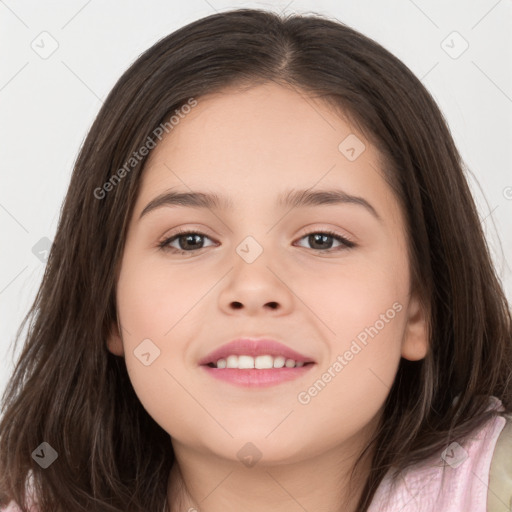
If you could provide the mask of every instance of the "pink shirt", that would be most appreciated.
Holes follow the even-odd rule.
[[[457,443],[453,443],[431,460],[418,463],[404,471],[392,493],[391,493],[389,473],[382,481],[367,512],[486,512],[489,475],[492,457],[497,440],[506,423],[505,418],[498,416],[486,424],[461,446]],[[12,500],[7,507],[0,510],[0,512],[21,512]],[[501,400],[491,397],[491,406],[503,410]],[[442,466],[446,466],[444,482],[441,486]]]
[[[479,431],[474,433],[462,446],[457,443],[453,443],[431,460],[419,463],[405,470],[398,480],[395,488],[391,494],[389,473],[381,483],[367,512],[486,512],[489,475],[492,458],[497,440],[506,423],[505,418],[499,416],[487,422]],[[491,406],[504,411],[500,400],[491,396]],[[443,485],[441,479],[443,466],[446,466]]]

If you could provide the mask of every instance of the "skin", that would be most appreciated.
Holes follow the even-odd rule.
[[[369,469],[369,460],[363,464],[350,497],[347,490],[348,476],[356,457],[375,429],[402,357],[415,361],[427,355],[426,317],[411,287],[403,211],[379,169],[379,154],[370,142],[325,104],[294,89],[267,83],[247,90],[230,89],[198,99],[198,103],[151,152],[130,223],[117,286],[118,320],[108,341],[109,351],[124,357],[133,387],[146,410],[170,435],[177,462],[170,475],[169,484],[170,510],[233,511],[354,511]],[[246,389],[212,378],[197,364],[199,359],[223,344],[243,335],[274,338],[317,362],[304,377],[268,388]],[[276,207],[276,196],[291,188],[340,189],[369,201],[381,219],[355,203],[284,209]],[[366,328],[373,325],[397,302],[403,307],[308,404],[298,403],[298,393],[308,390]],[[226,193],[234,204],[231,210],[196,209],[182,206],[163,206],[138,219],[143,209],[154,197],[169,190]],[[173,235],[177,228],[197,229],[206,236],[190,243],[195,249],[184,255],[161,251],[157,243]],[[355,161],[349,161],[337,147],[349,134],[355,134],[367,147]],[[137,346],[148,337],[160,349],[160,355],[147,367],[133,354]],[[240,257],[235,248],[250,234],[264,251],[250,264]],[[332,230],[357,244],[348,249],[331,237],[322,247],[306,235]],[[262,455],[253,467],[241,463],[236,453],[250,441]],[[183,237],[172,242],[173,248],[191,247]]]

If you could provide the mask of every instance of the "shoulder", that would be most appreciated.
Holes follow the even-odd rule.
[[[15,501],[11,501],[6,507],[2,508],[0,508],[0,512],[21,512],[21,510],[18,505]],[[38,509],[33,505],[35,504],[31,504],[30,509],[31,512],[38,512]]]
[[[25,483],[25,489],[26,493],[25,496],[30,512],[38,512],[37,504],[34,497],[34,485],[33,474],[32,470],[29,470]],[[21,512],[21,510],[17,503],[13,500],[5,507],[0,508],[0,512]]]
[[[429,459],[408,468],[399,475],[396,486],[391,485],[390,471],[382,481],[368,512],[385,512],[399,510],[406,512],[428,511],[459,512],[470,510],[474,512],[487,512],[487,504],[488,494],[492,494],[489,483],[495,448],[499,449],[498,438],[503,439],[500,444],[510,440],[509,435],[500,436],[508,422],[501,414],[491,419],[461,443],[453,442],[440,453],[434,455]],[[503,411],[501,402],[492,396],[490,407]],[[503,458],[503,463],[511,464],[510,448]],[[496,472],[500,472],[500,466],[496,466]]]
[[[0,508],[0,512],[20,512],[20,509],[14,501],[11,501],[6,507],[2,508]]]
[[[487,498],[487,508],[488,512],[501,512],[504,510],[512,510],[512,416],[507,416],[505,425],[502,430],[496,443],[489,473],[489,490]]]

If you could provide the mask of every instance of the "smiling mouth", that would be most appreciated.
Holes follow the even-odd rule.
[[[225,359],[219,359],[216,364],[212,362],[199,366],[210,376],[215,379],[239,387],[256,389],[267,388],[298,379],[309,373],[316,363],[308,361],[297,362],[291,359],[286,359],[282,356],[258,356],[254,357],[241,355],[242,356],[229,356]],[[269,365],[271,360],[272,366]]]
[[[262,370],[269,369],[292,368],[296,368],[314,364],[313,362],[297,361],[283,356],[261,355],[254,357],[247,355],[230,355],[225,358],[221,358],[215,362],[210,362],[204,366],[217,369],[225,369]]]

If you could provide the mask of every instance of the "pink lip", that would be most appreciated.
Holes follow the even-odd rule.
[[[312,363],[300,367],[288,368],[260,369],[214,368],[204,365],[200,367],[214,378],[219,379],[238,386],[259,388],[264,387],[268,387],[298,378],[310,370],[316,364]]]
[[[308,363],[309,362],[315,362],[309,357],[301,354],[274,340],[270,339],[242,338],[228,343],[211,352],[199,361],[199,365],[206,365],[210,363],[216,363],[220,359],[226,358],[230,355],[246,355],[254,357],[261,355],[270,355],[274,357],[280,356],[300,362]]]

